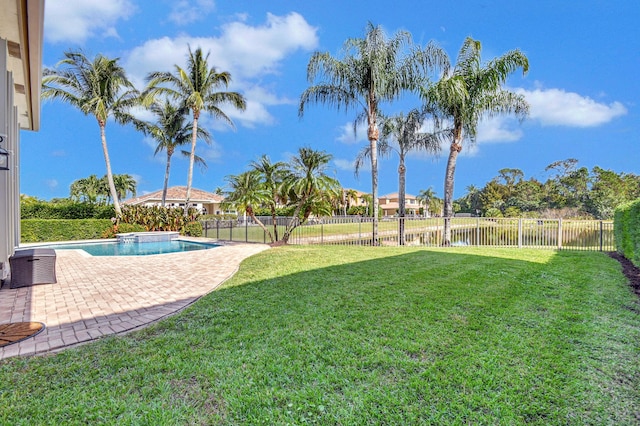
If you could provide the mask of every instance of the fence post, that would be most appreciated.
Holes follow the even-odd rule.
[[[603,249],[603,222],[604,221],[600,220],[600,240],[600,250],[602,253]]]
[[[248,242],[248,221],[249,220],[245,221],[245,242]]]
[[[476,246],[480,246],[480,219],[481,218],[477,217],[476,222]]]
[[[361,245],[362,243],[361,234],[362,218],[360,215],[359,220],[359,231],[358,244]]]
[[[323,222],[319,223],[321,224],[321,244],[323,244],[324,243],[323,238],[324,227],[324,223]]]
[[[220,220],[216,220],[216,239],[219,239],[219,230]]]
[[[562,218],[559,218],[558,221],[558,249],[562,249]]]
[[[518,221],[518,248],[522,248],[522,218],[519,218]]]

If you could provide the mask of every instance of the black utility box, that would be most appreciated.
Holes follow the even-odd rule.
[[[35,248],[16,251],[14,255],[9,258],[11,273],[10,287],[15,288],[29,286],[37,284],[43,284],[56,283],[55,267],[56,257],[55,249]]]

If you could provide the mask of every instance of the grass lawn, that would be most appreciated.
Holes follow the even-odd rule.
[[[618,263],[601,253],[585,252],[473,248],[432,249],[306,246],[274,248],[246,260],[224,288],[205,297],[183,313],[134,334],[110,338],[50,356],[0,360],[0,424],[20,425],[55,424],[173,425],[178,424],[307,424],[376,425],[443,424],[632,425],[640,423],[640,301],[629,290]]]

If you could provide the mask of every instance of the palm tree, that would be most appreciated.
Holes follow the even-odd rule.
[[[261,174],[253,170],[237,175],[229,175],[225,179],[230,189],[226,194],[225,205],[233,205],[240,211],[244,211],[251,217],[254,222],[258,224],[269,237],[271,243],[275,242],[273,235],[260,220],[256,217],[254,209],[268,202],[271,195],[268,189],[263,185]]]
[[[369,23],[367,27],[365,37],[348,39],[344,44],[344,59],[338,59],[325,52],[315,52],[310,59],[307,69],[308,80],[311,84],[319,77],[324,77],[323,81],[306,89],[301,96],[299,106],[299,115],[303,116],[305,105],[311,102],[325,104],[340,109],[354,109],[359,112],[354,124],[354,130],[358,123],[366,123],[371,157],[372,194],[374,206],[372,239],[375,246],[378,242],[378,184],[377,143],[380,135],[377,124],[381,102],[390,102],[397,99],[404,91],[417,90],[420,84],[424,83],[425,77],[434,67],[446,64],[446,53],[430,42],[424,50],[410,48],[411,38],[409,33],[400,31],[389,40],[381,27]]]
[[[326,174],[332,155],[322,151],[317,151],[307,147],[299,148],[298,154],[291,159],[290,172],[285,180],[283,188],[287,194],[291,204],[296,206],[293,215],[286,228],[282,241],[286,244],[292,232],[296,227],[305,222],[321,200],[326,200],[330,197],[338,194],[341,188],[339,182]]]
[[[146,101],[159,94],[168,96],[177,100],[192,112],[192,125],[190,158],[185,205],[186,205],[185,214],[188,209],[191,193],[196,144],[198,136],[198,121],[203,111],[209,112],[213,117],[221,120],[233,127],[233,122],[221,108],[225,103],[243,111],[246,107],[246,102],[243,96],[237,92],[217,91],[221,88],[227,88],[232,79],[229,72],[219,72],[214,68],[209,68],[208,61],[209,53],[204,57],[201,48],[197,48],[193,53],[190,47],[186,70],[175,64],[175,73],[165,72],[152,72],[147,77],[148,87],[144,95]]]
[[[453,121],[453,135],[446,169],[444,191],[444,206],[445,226],[443,240],[443,245],[450,245],[451,232],[450,227],[450,219],[453,214],[453,198],[454,176],[457,157],[462,148],[462,144],[465,139],[475,143],[478,123],[482,118],[507,113],[513,113],[522,120],[528,115],[529,106],[523,96],[503,88],[507,78],[518,68],[522,68],[524,75],[529,70],[528,58],[518,49],[510,51],[486,64],[481,63],[481,43],[467,36],[460,50],[452,72],[444,74],[442,78],[433,85],[423,89],[422,93],[425,104],[441,113]]]
[[[438,198],[437,197],[432,187],[427,188],[429,189],[424,190],[424,189],[419,191],[419,193],[416,198],[421,201],[425,203],[425,207],[424,208],[426,215],[424,216],[428,216],[430,206],[434,199]]]
[[[404,224],[405,212],[406,172],[405,159],[407,154],[412,151],[421,150],[433,153],[437,153],[440,149],[440,138],[449,132],[439,130],[439,122],[436,127],[437,131],[433,133],[421,132],[426,118],[426,112],[413,109],[405,116],[401,113],[394,117],[384,119],[382,123],[382,133],[378,148],[379,157],[389,156],[393,151],[397,153],[399,157],[398,175],[399,181],[398,188],[399,210],[399,245],[404,245]],[[362,166],[365,158],[369,157],[371,151],[369,147],[365,147],[358,155],[355,162],[356,175]]]
[[[270,197],[266,203],[269,207],[272,216],[273,236],[276,242],[278,240],[277,215],[276,209],[278,201],[281,199],[282,185],[287,175],[286,164],[282,162],[271,163],[269,156],[263,155],[259,160],[251,163],[251,168],[260,175],[265,189],[270,192]]]
[[[163,103],[157,102],[153,102],[148,109],[156,118],[155,123],[138,120],[134,120],[134,124],[136,128],[157,141],[157,145],[154,154],[155,155],[164,150],[166,151],[166,163],[162,197],[161,205],[165,206],[172,157],[177,147],[186,145],[192,141],[191,134],[193,130],[193,126],[191,122],[185,124],[187,108],[176,106],[166,98]],[[209,144],[211,141],[211,135],[203,128],[198,126],[198,136]],[[198,164],[206,165],[205,160],[196,155],[195,160]],[[182,150],[181,154],[190,158],[190,152]]]
[[[115,174],[114,177],[114,183],[119,200],[124,200],[129,192],[134,198],[137,191],[137,183],[135,179],[131,175],[127,174]]]
[[[347,213],[351,206],[351,202],[353,201],[357,201],[358,197],[358,192],[354,189],[347,189],[345,192],[346,201]]]
[[[129,108],[133,106],[139,101],[138,92],[128,79],[124,70],[118,63],[119,58],[113,59],[98,55],[91,61],[80,51],[68,51],[64,53],[65,58],[58,62],[55,69],[45,69],[43,80],[42,99],[59,99],[68,103],[77,108],[86,115],[93,115],[97,120],[100,130],[102,149],[105,160],[108,184],[117,217],[121,215],[121,210],[114,182],[108,150],[105,130],[108,118],[114,118],[120,125],[127,122],[131,119],[127,113]]]
[[[99,180],[95,174],[88,177],[75,180],[70,187],[70,198],[75,201],[86,202],[92,204],[96,204],[101,194],[103,184],[100,179]]]

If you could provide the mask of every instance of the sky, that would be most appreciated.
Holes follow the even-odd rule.
[[[235,129],[205,114],[199,122],[213,134],[211,146],[199,141],[195,152],[206,160],[207,169],[195,168],[192,187],[208,191],[225,186],[225,177],[247,171],[250,163],[266,153],[272,161],[287,161],[304,145],[333,155],[329,171],[345,187],[371,193],[371,176],[366,167],[355,177],[353,163],[359,151],[367,145],[366,132],[352,132],[357,110],[339,111],[321,104],[307,104],[303,117],[298,116],[299,95],[312,84],[307,79],[306,68],[312,54],[319,50],[340,58],[345,40],[364,36],[368,22],[382,26],[388,36],[407,30],[416,44],[423,46],[432,40],[445,50],[453,63],[467,35],[482,42],[482,58],[486,61],[518,48],[529,58],[530,70],[524,77],[519,70],[510,77],[506,87],[523,95],[530,105],[530,116],[521,123],[509,115],[481,121],[476,144],[464,143],[455,173],[455,198],[464,195],[469,184],[481,188],[504,168],[519,168],[527,178],[548,179],[547,164],[575,157],[579,166],[640,174],[640,29],[640,8],[635,0],[516,1],[510,0],[393,1],[193,0],[46,0],[43,67],[54,68],[66,50],[81,50],[91,58],[98,54],[118,59],[132,81],[141,90],[150,71],[173,71],[176,64],[185,68],[188,46],[208,52],[209,65],[232,74],[230,90],[242,93],[248,103],[244,113],[227,106],[225,111],[235,124]],[[42,103],[40,131],[21,131],[21,193],[47,200],[68,197],[71,182],[91,175],[104,176],[106,169],[97,121],[61,101],[47,101]],[[154,156],[155,142],[132,128],[109,121],[105,129],[113,173],[134,176],[139,196],[162,189],[166,159],[164,152]],[[407,161],[407,192],[414,195],[430,187],[442,198],[448,148],[437,155],[411,154]],[[382,159],[379,166],[379,195],[398,192],[397,155]],[[380,105],[384,114],[395,115],[420,106],[420,99],[409,94],[395,102]],[[189,159],[174,155],[169,186],[186,185]]]

